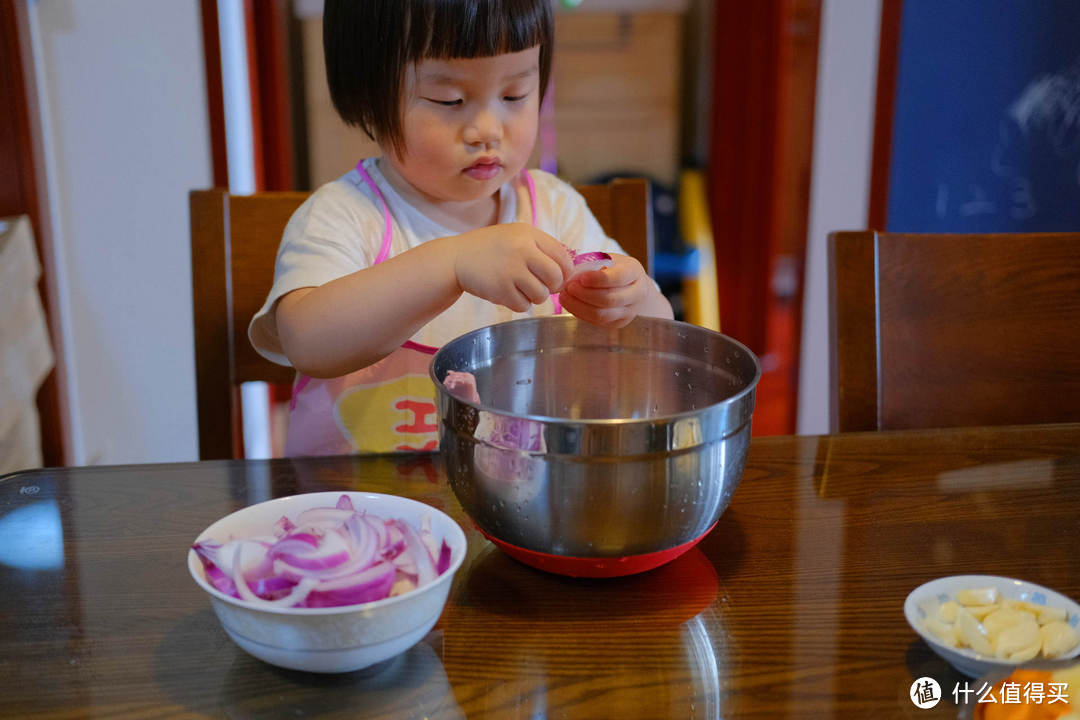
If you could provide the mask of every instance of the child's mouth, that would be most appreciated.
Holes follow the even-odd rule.
[[[496,160],[484,161],[478,162],[465,169],[463,173],[476,180],[488,180],[494,178],[502,169],[502,165]]]

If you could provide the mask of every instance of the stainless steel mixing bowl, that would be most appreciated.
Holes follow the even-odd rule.
[[[441,448],[451,488],[467,513],[485,534],[500,543],[532,554],[618,562],[641,556],[669,561],[672,548],[687,549],[714,525],[729,502],[744,470],[760,364],[748,348],[728,337],[687,323],[640,317],[623,329],[603,329],[567,315],[517,320],[479,329],[448,342],[433,357],[430,372],[437,389]],[[475,375],[480,403],[450,392],[442,382],[450,370]]]

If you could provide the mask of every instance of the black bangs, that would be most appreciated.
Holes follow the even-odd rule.
[[[505,53],[519,52],[535,46],[549,43],[553,32],[550,0],[402,0],[403,4],[413,6],[405,13],[411,20],[406,47],[406,59],[414,62],[429,58],[442,59],[488,57]]]
[[[439,60],[498,56],[539,46],[539,93],[543,101],[550,75],[554,37],[554,23],[550,0],[324,0],[323,41],[328,89],[333,105],[344,122],[359,127],[379,143],[401,152],[405,147],[402,132],[402,91],[408,66],[430,58]]]

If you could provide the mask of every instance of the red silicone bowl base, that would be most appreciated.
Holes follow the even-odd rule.
[[[656,552],[617,558],[599,558],[560,556],[526,549],[500,540],[485,532],[482,528],[478,528],[484,536],[511,557],[523,563],[538,569],[557,574],[575,577],[601,578],[626,576],[652,570],[677,558],[692,548],[716,526],[715,522],[706,531],[696,538],[678,546],[665,550]]]

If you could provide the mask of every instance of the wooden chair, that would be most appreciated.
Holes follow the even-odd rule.
[[[240,384],[254,380],[289,386],[293,380],[293,370],[267,361],[254,351],[247,337],[248,323],[264,301],[272,284],[276,252],[289,217],[310,194],[301,192],[268,192],[236,197],[221,189],[191,191],[189,199],[190,207],[199,451],[201,460],[243,457]],[[643,179],[616,179],[607,184],[577,187],[604,230],[651,273],[653,254],[648,183]]]
[[[829,235],[830,344],[832,348],[830,421],[834,432],[1080,421],[1080,233],[955,235],[840,232]]]

